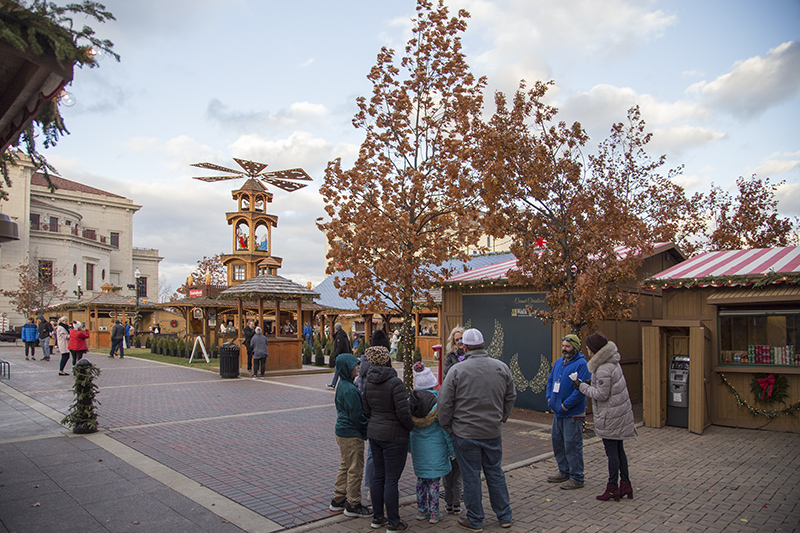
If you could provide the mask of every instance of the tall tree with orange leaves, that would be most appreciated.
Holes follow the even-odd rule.
[[[585,150],[589,137],[579,123],[568,124],[557,120],[557,109],[545,103],[545,96],[552,83],[537,82],[530,90],[522,83],[510,102],[501,92],[495,96],[496,111],[489,121],[478,126],[480,141],[471,156],[473,166],[483,177],[482,195],[487,213],[483,221],[488,234],[513,238],[511,250],[516,256],[518,269],[508,273],[509,281],[547,293],[548,308],[539,314],[544,320],[562,323],[574,333],[605,319],[626,319],[633,315],[638,299],[635,280],[637,270],[655,242],[674,240],[694,224],[694,204],[672,180],[680,168],[661,174],[664,158],[652,159],[644,150],[650,139],[637,107],[629,110],[627,123],[614,124],[608,139],[600,143],[597,152],[587,157]]]
[[[330,243],[328,274],[343,273],[334,281],[342,296],[354,299],[363,310],[396,309],[402,315],[404,353],[413,354],[415,332],[412,323],[415,302],[426,300],[432,303],[428,289],[450,272],[441,265],[448,259],[466,259],[465,245],[476,243],[481,230],[477,220],[479,201],[468,166],[463,164],[462,153],[481,108],[481,93],[486,80],[473,77],[462,53],[460,34],[466,30],[467,11],[451,17],[443,1],[418,0],[412,34],[399,61],[394,50],[383,47],[368,77],[373,86],[372,96],[358,98],[358,111],[352,123],[366,134],[353,167],[344,169],[340,158],[328,163],[321,192],[330,221],[317,223]],[[412,384],[411,357],[405,357],[405,385],[410,391]]]
[[[768,177],[763,180],[754,175],[750,178],[738,177],[736,184],[739,193],[735,198],[718,186],[713,186],[704,204],[708,206],[708,213],[711,220],[704,240],[700,243],[700,248],[707,251],[749,248],[761,248],[792,245],[798,245],[798,220],[778,215],[776,194],[777,190],[784,182],[772,184]]]

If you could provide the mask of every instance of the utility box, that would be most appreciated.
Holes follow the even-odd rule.
[[[668,382],[667,413],[667,425],[688,428],[688,394],[689,372],[689,364],[690,358],[686,355],[672,355],[669,369]]]

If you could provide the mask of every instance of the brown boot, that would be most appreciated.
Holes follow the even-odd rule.
[[[612,498],[616,501],[620,500],[619,488],[617,484],[612,484],[608,483],[606,486],[605,492],[603,494],[596,496],[596,499],[603,501],[607,501]]]
[[[627,495],[629,499],[633,500],[633,491],[632,486],[630,481],[621,481],[619,487],[619,498],[623,498]]]
[[[558,474],[554,475],[548,476],[547,481],[550,483],[560,483],[568,481],[570,479],[568,475],[566,476],[562,476],[560,472]]]
[[[566,490],[571,490],[583,488],[584,484],[571,479],[570,480],[560,486],[561,489]]]

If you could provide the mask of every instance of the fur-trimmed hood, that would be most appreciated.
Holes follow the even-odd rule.
[[[425,428],[429,426],[438,420],[438,407],[434,406],[433,410],[423,417],[417,417],[412,414],[412,419],[414,422],[415,427]]]
[[[594,374],[601,365],[608,362],[619,364],[621,358],[618,352],[618,349],[615,343],[610,341],[587,361],[587,368],[591,374]]]

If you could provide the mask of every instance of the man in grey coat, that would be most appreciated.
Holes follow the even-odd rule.
[[[484,514],[482,504],[481,469],[485,475],[491,505],[502,527],[511,527],[512,515],[505,477],[501,468],[502,454],[501,426],[509,417],[516,398],[516,392],[511,372],[506,364],[488,356],[482,334],[479,330],[473,328],[463,332],[462,341],[467,351],[465,360],[450,369],[441,387],[438,406],[438,420],[443,429],[451,433],[455,454],[462,472],[464,500],[468,515],[459,519],[459,526],[471,531],[482,531]]]

